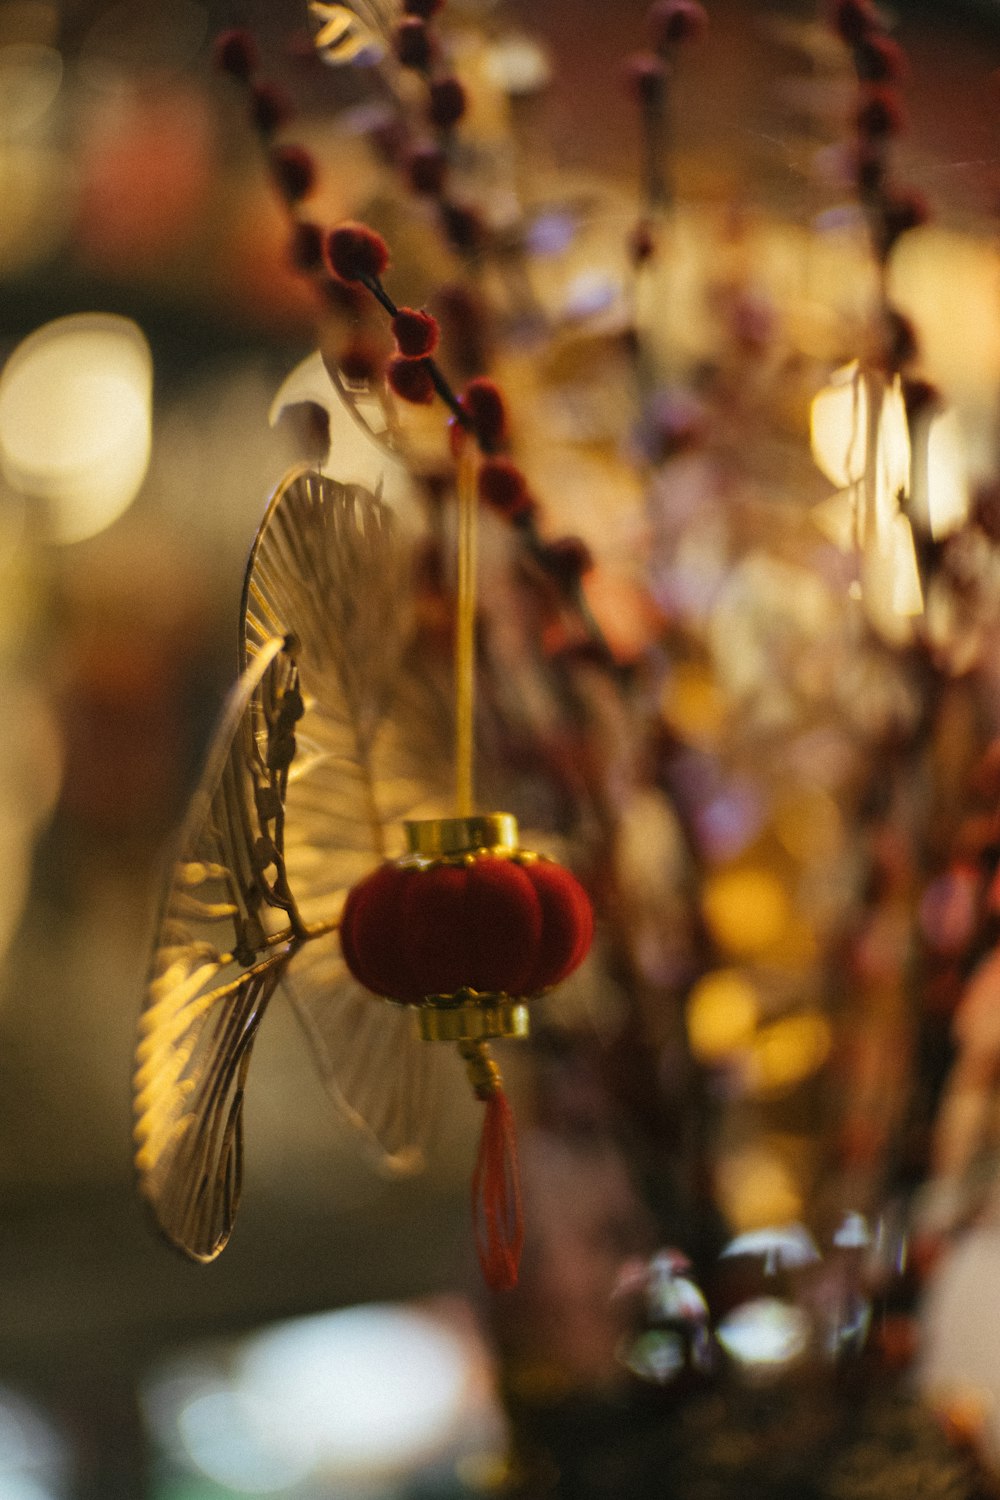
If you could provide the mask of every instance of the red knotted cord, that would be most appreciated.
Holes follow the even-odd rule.
[[[485,1100],[485,1112],[477,1159],[472,1179],[472,1208],[480,1264],[487,1284],[496,1290],[508,1290],[516,1286],[524,1234],[519,1169],[513,1112],[500,1086]]]

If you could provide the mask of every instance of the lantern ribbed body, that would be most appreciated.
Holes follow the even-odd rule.
[[[386,998],[415,1005],[467,991],[480,995],[532,996],[559,982],[583,960],[590,946],[594,925],[589,899],[575,878],[561,866],[546,859],[481,849],[459,857],[426,860],[409,858],[383,864],[348,893],[341,925],[342,953],[352,974],[371,991]]]

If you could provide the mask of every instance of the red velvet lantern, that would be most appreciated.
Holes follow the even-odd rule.
[[[590,902],[576,879],[557,863],[519,847],[516,820],[507,813],[406,823],[409,851],[402,858],[384,863],[349,892],[340,926],[342,953],[353,976],[378,996],[416,1007],[421,1033],[426,1039],[457,1041],[474,1088],[488,1106],[473,1187],[480,1256],[487,1279],[500,1287],[515,1283],[522,1234],[512,1119],[497,1069],[486,1048],[489,1038],[527,1035],[527,1001],[562,980],[584,960],[594,932]]]

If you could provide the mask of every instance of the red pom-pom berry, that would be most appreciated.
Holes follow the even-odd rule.
[[[834,30],[847,45],[852,47],[881,29],[881,23],[873,4],[868,0],[833,0],[830,17],[831,24]]]
[[[889,37],[876,33],[863,39],[855,48],[855,64],[860,80],[872,83],[898,83],[906,77],[908,68],[906,56],[899,44]]]
[[[886,85],[873,85],[864,89],[862,99],[856,115],[856,123],[859,134],[864,138],[879,139],[898,134],[904,127],[905,117],[901,98],[895,89]]]
[[[902,234],[926,224],[930,215],[930,209],[926,199],[918,191],[905,191],[891,194],[882,207],[881,223],[878,236],[882,253],[888,254]]]
[[[467,105],[466,92],[460,80],[452,74],[435,80],[430,86],[428,92],[428,118],[433,125],[441,129],[448,129],[458,123],[465,113]]]
[[[593,557],[585,542],[577,537],[566,537],[544,544],[538,551],[538,560],[546,571],[560,583],[566,586],[576,585],[584,574],[593,567]]]
[[[287,125],[294,117],[294,106],[286,93],[277,86],[269,83],[260,83],[252,85],[250,103],[250,113],[254,124],[261,133],[269,135]]]
[[[389,360],[386,373],[388,384],[394,393],[407,402],[419,405],[427,405],[433,400],[435,389],[433,378],[428,360],[420,358],[416,359],[398,355]]]
[[[434,54],[433,40],[424,20],[409,15],[398,22],[393,32],[393,44],[396,57],[403,66],[419,71],[426,71],[430,65]]]
[[[348,383],[370,385],[381,375],[384,364],[384,350],[377,340],[360,332],[342,350],[337,361],[341,373]]]
[[[477,478],[477,489],[480,500],[509,519],[517,519],[528,514],[533,508],[526,478],[521,470],[510,460],[504,457],[486,457],[480,466]]]
[[[883,314],[883,354],[885,366],[890,374],[898,373],[915,360],[919,352],[919,343],[915,327],[911,320],[891,307]]]
[[[494,453],[503,446],[507,437],[507,414],[505,401],[499,387],[494,381],[484,377],[477,377],[468,383],[461,399],[461,404],[468,417],[480,447],[485,454]]]
[[[411,187],[416,193],[426,196],[437,196],[442,190],[447,174],[447,158],[444,152],[436,146],[421,145],[413,148],[409,153],[405,162],[405,171]]]
[[[631,231],[628,237],[628,249],[631,262],[637,267],[645,264],[654,256],[657,246],[656,237],[650,225],[644,221],[640,221]]]
[[[387,268],[389,261],[388,247],[380,235],[364,224],[350,221],[338,226],[328,234],[325,245],[327,263],[336,276],[348,283],[361,283],[378,280]]]
[[[635,53],[626,61],[626,80],[630,88],[642,104],[647,107],[657,104],[662,100],[666,86],[667,72],[664,63],[654,53]]]
[[[671,47],[698,40],[706,33],[709,23],[707,12],[696,0],[657,0],[651,7],[647,18],[653,44],[659,50],[666,50]]]
[[[455,250],[466,255],[474,254],[482,248],[487,232],[483,219],[476,209],[467,205],[451,201],[443,201],[440,206],[441,223],[448,240]]]
[[[411,359],[433,355],[439,341],[439,329],[436,319],[423,311],[402,307],[392,319],[392,329],[400,354]]]
[[[306,148],[295,144],[286,144],[271,149],[270,156],[271,172],[282,194],[289,203],[297,203],[309,196],[315,188],[318,175],[315,159]]]
[[[311,272],[319,268],[323,261],[323,232],[320,226],[310,221],[299,221],[294,226],[289,246],[289,259],[295,269],[305,272]]]
[[[214,64],[219,71],[241,80],[247,80],[255,73],[259,65],[259,56],[256,41],[249,31],[237,27],[220,33],[216,39],[213,50]]]

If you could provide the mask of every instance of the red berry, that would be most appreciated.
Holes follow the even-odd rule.
[[[880,247],[883,254],[888,254],[902,234],[926,223],[930,215],[929,205],[923,195],[914,190],[891,195],[883,205],[880,239]]]
[[[654,44],[658,50],[700,39],[707,30],[709,22],[705,8],[694,0],[656,0],[648,13],[647,20]]]
[[[384,362],[382,348],[375,339],[360,333],[342,350],[337,361],[341,373],[348,382],[358,384],[371,384],[381,373]]]
[[[468,383],[462,396],[461,403],[469,418],[481,450],[487,454],[494,453],[503,446],[507,436],[507,415],[505,402],[500,389],[494,381],[484,377],[477,377]]]
[[[860,80],[872,83],[890,83],[903,81],[908,72],[906,56],[899,44],[887,36],[875,33],[861,40],[855,48],[855,64]]]
[[[647,107],[657,104],[662,100],[666,86],[667,72],[663,63],[654,53],[635,53],[626,62],[626,81],[640,102]]]
[[[235,78],[246,80],[257,70],[259,63],[259,56],[256,42],[251,33],[243,29],[230,29],[219,34],[215,41],[213,52],[214,63],[218,70]]]
[[[878,139],[898,134],[903,129],[905,118],[901,98],[894,88],[884,85],[870,85],[862,91],[862,101],[857,111],[856,120],[857,129],[863,138]]]
[[[486,228],[482,218],[476,209],[460,203],[446,201],[441,203],[440,208],[442,227],[451,245],[461,254],[475,254],[482,248],[486,235]]]
[[[404,307],[399,309],[392,321],[392,329],[400,354],[407,358],[419,358],[432,355],[439,341],[439,328],[435,317],[418,310]]]
[[[399,61],[403,66],[424,72],[430,65],[433,55],[433,42],[424,20],[409,15],[397,23],[393,34],[394,50]]]
[[[465,90],[460,80],[451,74],[433,81],[428,91],[428,117],[432,124],[441,129],[447,129],[458,123],[465,113],[467,103]]]
[[[389,264],[389,250],[381,236],[364,224],[349,221],[338,226],[328,234],[325,247],[327,261],[334,274],[344,281],[354,283],[378,280]]]
[[[892,374],[897,373],[916,358],[919,352],[919,345],[915,327],[909,319],[894,309],[889,309],[884,316],[884,336],[883,351],[886,368]]]
[[[833,0],[830,19],[832,27],[846,44],[853,47],[873,33],[882,29],[877,12],[869,0]]]
[[[447,159],[445,153],[436,146],[423,145],[412,148],[406,160],[406,171],[410,184],[414,191],[421,195],[436,196],[441,192],[447,173]]]
[[[387,369],[387,380],[390,387],[400,398],[414,404],[428,404],[433,400],[435,389],[428,359],[412,359],[397,355],[390,360]]]
[[[566,537],[545,544],[538,549],[537,557],[543,568],[562,584],[568,586],[578,583],[581,577],[593,567],[593,557],[585,542],[577,537]]]
[[[641,266],[652,258],[656,250],[656,240],[653,232],[648,223],[641,221],[631,231],[628,238],[628,249],[631,261],[636,266]]]
[[[302,271],[313,271],[323,263],[323,233],[320,226],[310,221],[300,221],[294,226],[289,247],[289,259],[295,268]]]
[[[930,412],[940,411],[944,407],[940,390],[928,380],[920,378],[908,378],[902,382],[902,392],[908,422]]]
[[[275,85],[269,83],[253,84],[251,91],[250,108],[251,117],[258,130],[265,134],[271,134],[289,123],[294,116],[294,107],[286,93]]]
[[[489,456],[485,458],[480,466],[477,478],[477,489],[480,500],[510,519],[516,519],[528,514],[534,507],[523,472],[510,460],[504,457]]]
[[[307,149],[294,143],[273,148],[270,154],[270,168],[280,190],[289,203],[296,203],[309,196],[315,188],[318,174],[315,159]]]
[[[884,152],[879,146],[869,140],[862,139],[857,142],[852,155],[851,167],[854,180],[858,191],[862,198],[871,198],[880,192],[884,183],[886,171],[886,162]]]

